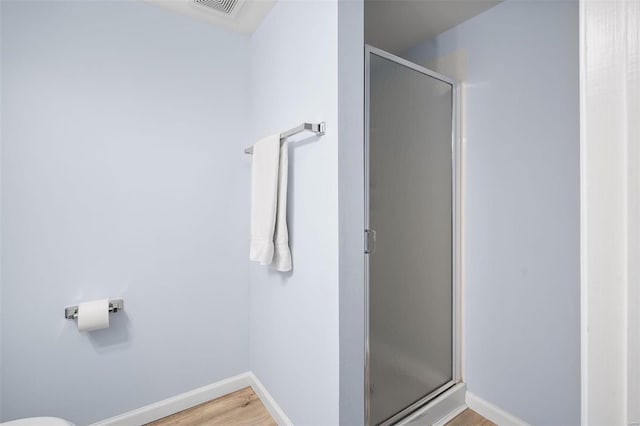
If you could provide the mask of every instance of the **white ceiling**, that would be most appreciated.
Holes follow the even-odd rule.
[[[453,27],[465,21],[498,4],[502,0],[365,0],[365,39],[366,43],[393,53],[400,53]]]

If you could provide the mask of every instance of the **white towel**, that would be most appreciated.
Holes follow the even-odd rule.
[[[291,255],[288,243],[287,210],[287,196],[288,174],[288,142],[285,140],[280,149],[279,174],[278,185],[277,208],[275,230],[275,239],[274,237],[275,249],[273,259],[271,266],[278,271],[287,271],[291,270]]]
[[[276,212],[278,188],[278,178],[280,143],[280,135],[276,134],[265,138],[256,143],[253,148],[252,170],[251,207],[251,227],[250,260],[259,262],[263,265],[271,264],[273,259],[274,247],[273,241]]]

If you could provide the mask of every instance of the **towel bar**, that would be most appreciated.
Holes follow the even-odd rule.
[[[314,133],[319,136],[325,135],[326,129],[326,124],[324,121],[319,123],[304,123],[294,128],[288,130],[280,134],[281,143],[289,137],[305,131],[310,131]],[[253,154],[253,146],[247,148],[244,150],[245,154]]]

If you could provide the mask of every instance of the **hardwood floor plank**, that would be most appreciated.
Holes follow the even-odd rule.
[[[194,426],[215,425],[250,426],[278,426],[251,387],[247,387],[240,390],[161,419],[148,424],[152,426]]]
[[[497,426],[497,425],[470,409],[466,409],[461,413],[444,426]]]

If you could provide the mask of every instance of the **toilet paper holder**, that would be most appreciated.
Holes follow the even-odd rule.
[[[123,299],[115,299],[113,300],[109,300],[109,313],[113,312],[117,312],[120,310],[124,309],[124,303]],[[77,319],[78,313],[78,305],[74,306],[70,306],[65,308],[65,319]]]

